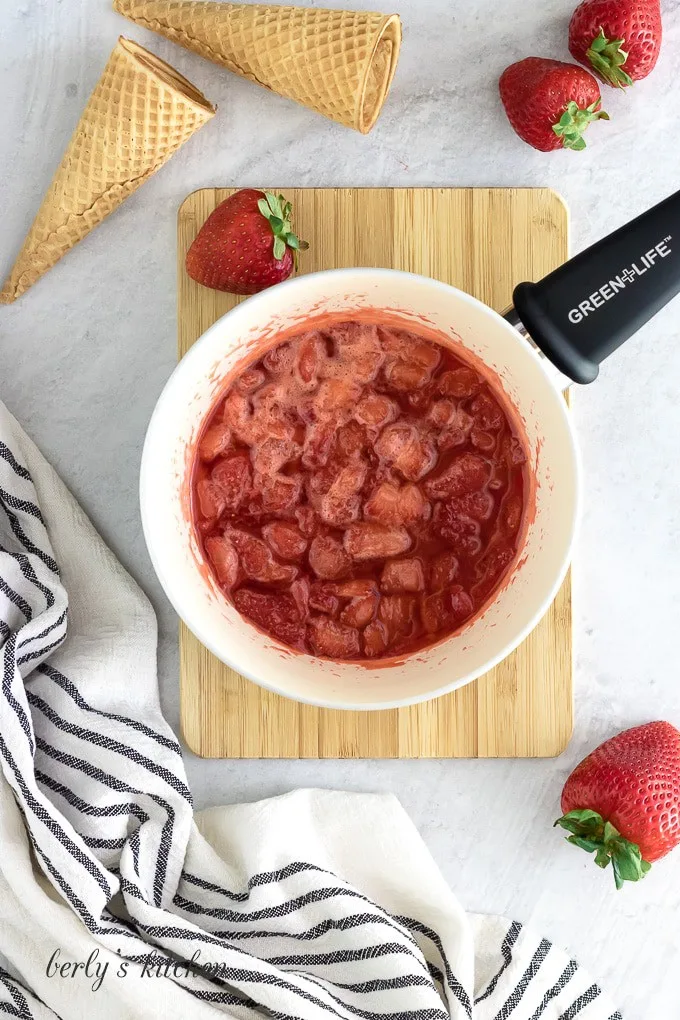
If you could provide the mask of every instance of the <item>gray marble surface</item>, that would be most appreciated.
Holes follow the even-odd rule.
[[[175,214],[187,192],[207,185],[488,185],[553,186],[570,204],[574,252],[680,186],[680,119],[677,84],[680,73],[680,2],[662,0],[666,29],[665,47],[654,75],[627,95],[605,93],[612,122],[593,126],[586,152],[538,154],[514,137],[499,106],[495,81],[506,63],[532,53],[567,59],[566,32],[570,2],[393,0],[405,26],[404,48],[392,94],[375,131],[366,139],[246,83],[117,17],[102,0],[0,0],[0,93],[4,96],[0,156],[3,207],[0,271],[8,270],[82,108],[119,33],[129,34],[168,59],[219,104],[219,115],[111,218],[18,303],[0,311],[0,396],[24,424],[157,608],[160,628],[159,666],[163,706],[175,726],[178,718],[177,622],[153,574],[141,534],[137,495],[138,467],[146,423],[175,359]],[[467,908],[507,914],[535,924],[586,964],[617,1001],[627,1020],[680,1019],[680,852],[654,868],[643,884],[615,894],[613,881],[551,830],[563,781],[573,765],[600,740],[624,727],[660,716],[680,724],[677,636],[680,616],[679,305],[676,301],[606,364],[598,383],[577,393],[575,412],[585,461],[586,509],[575,559],[576,731],[568,751],[555,761],[211,762],[185,757],[198,805],[259,798],[303,785],[394,791],[411,814],[447,878]]]

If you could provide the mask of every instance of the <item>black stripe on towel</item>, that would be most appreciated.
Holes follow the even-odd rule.
[[[27,514],[37,519],[44,527],[45,523],[40,509],[36,504],[31,501],[25,500],[12,494],[1,488],[0,489],[0,498],[9,506],[13,509]]]
[[[542,939],[529,965],[511,994],[493,1020],[506,1020],[521,1000],[528,986],[536,975],[551,949],[551,945],[548,940]]]
[[[141,722],[122,715],[97,709],[90,705],[82,696],[74,684],[65,676],[49,664],[43,663],[37,667],[37,671],[54,681],[75,703],[78,707],[97,716],[121,722],[133,729],[144,734],[175,753],[182,757],[181,748],[178,741],[158,732]]]
[[[417,920],[403,916],[395,916],[395,920],[407,927],[412,931],[416,931],[426,937],[434,944],[438,951],[442,961],[448,984],[460,1004],[464,1009],[468,1017],[472,1018],[472,1002],[466,991],[456,977],[451,968],[446,957],[440,937],[435,931]]]
[[[559,1016],[558,1020],[571,1020],[587,1006],[591,1004],[601,993],[601,989],[594,983],[563,1013]]]
[[[58,577],[60,576],[59,568],[52,556],[42,550],[33,543],[24,532],[17,517],[7,506],[3,500],[3,490],[0,488],[0,506],[4,511],[8,519],[12,531],[17,539],[23,546],[26,551],[36,556]]]
[[[157,852],[156,870],[154,878],[154,902],[156,906],[160,905],[167,872],[168,861],[171,848],[175,816],[174,810],[170,804],[157,794],[145,793],[135,788],[98,768],[91,762],[63,752],[49,744],[41,738],[37,738],[37,746],[45,755],[77,771],[82,772],[119,793],[126,793],[135,796],[148,796],[164,809],[167,815],[167,819],[163,826]]]
[[[48,703],[31,691],[27,691],[27,698],[34,707],[40,710],[45,717],[59,730],[77,737],[85,742],[117,753],[138,765],[142,766],[149,772],[162,780],[191,804],[191,795],[185,783],[169,770],[153,761],[133,748],[101,733],[96,732],[63,719]]]
[[[16,607],[20,609],[27,621],[30,622],[32,618],[32,611],[30,605],[17,593],[11,588],[1,576],[0,578],[0,590]]]
[[[29,471],[17,461],[12,452],[6,445],[4,442],[0,441],[0,455],[10,466],[19,477],[32,482],[32,478]]]
[[[567,985],[578,969],[576,962],[571,960],[556,983],[546,992],[541,1003],[530,1019],[531,1020],[538,1020],[543,1014],[547,1006],[563,989]]]
[[[66,621],[68,614],[68,608],[63,611],[60,617],[41,632],[33,636],[25,638],[18,647],[18,651],[22,651],[28,644],[46,637]]]
[[[97,867],[95,861],[80,848],[32,794],[14,760],[0,733],[0,753],[8,765],[15,779],[25,804],[35,816],[48,830],[77,863],[82,866],[97,883],[109,900],[114,892],[106,879],[104,869]]]
[[[16,676],[17,669],[15,659],[16,634],[12,633],[5,645],[3,651],[3,672],[2,691],[8,703],[12,708],[27,738],[31,754],[34,755],[35,745],[32,723],[21,704],[17,701],[12,692],[11,688]]]
[[[474,1000],[475,1006],[484,1000],[493,993],[500,978],[509,966],[512,960],[512,947],[515,945],[523,926],[514,920],[505,937],[501,946],[501,952],[504,962],[498,971],[489,982],[484,992]]]

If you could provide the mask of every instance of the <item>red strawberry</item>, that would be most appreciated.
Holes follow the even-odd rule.
[[[652,722],[625,731],[603,743],[579,764],[568,779],[563,790],[561,804],[564,816],[555,823],[571,833],[567,840],[589,852],[595,852],[595,862],[604,869],[611,859],[617,888],[621,888],[624,880],[638,881],[650,870],[651,863],[663,857],[680,843],[680,731],[667,722]]]
[[[238,191],[221,203],[206,220],[187,253],[186,268],[190,277],[206,287],[243,295],[256,293],[288,278],[293,272],[297,250],[309,247],[292,232],[291,221],[292,206],[282,196],[251,189]]]
[[[624,88],[645,77],[653,70],[658,58],[662,37],[662,24],[659,0],[584,0],[575,11],[569,24],[569,49],[573,57],[585,66],[591,66],[602,80],[613,86]]]
[[[577,150],[585,149],[584,131],[591,121],[610,118],[600,109],[601,97],[599,87],[594,77],[578,66],[546,58],[529,57],[511,65],[503,72],[499,83],[501,99],[512,127],[525,142],[542,151],[548,151],[562,147]]]

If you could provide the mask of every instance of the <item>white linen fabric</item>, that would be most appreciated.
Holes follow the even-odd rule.
[[[394,798],[307,790],[259,803],[219,808],[194,815],[178,741],[161,715],[157,692],[155,618],[148,601],[105,546],[71,495],[7,410],[0,406],[0,1013],[26,1020],[97,1018],[279,1018],[283,1020],[573,1020],[622,1020],[596,984],[564,953],[514,921],[466,916],[398,802]]]

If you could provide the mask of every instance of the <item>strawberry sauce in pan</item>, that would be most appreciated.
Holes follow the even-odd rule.
[[[351,321],[300,334],[273,348],[242,371],[208,416],[199,439],[192,473],[192,511],[194,526],[217,583],[243,616],[288,647],[337,661],[377,659],[410,653],[442,640],[471,620],[493,597],[520,551],[529,486],[526,452],[511,411],[484,377],[450,349],[403,329]]]

